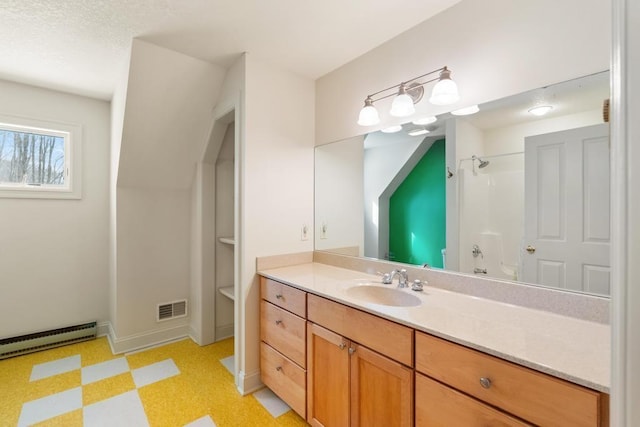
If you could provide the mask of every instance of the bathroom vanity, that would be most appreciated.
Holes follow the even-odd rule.
[[[308,263],[261,271],[261,370],[263,382],[313,426],[379,425],[392,426],[520,426],[533,425],[556,426],[608,426],[609,349],[609,329],[607,325],[426,286],[423,292],[397,288],[397,283],[382,285],[378,276],[319,263]]]

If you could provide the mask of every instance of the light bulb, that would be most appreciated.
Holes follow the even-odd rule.
[[[461,116],[474,114],[480,111],[478,105],[473,105],[471,106],[460,109],[452,111],[451,112],[452,115]]]
[[[378,124],[380,121],[379,115],[377,109],[373,106],[373,102],[371,98],[367,97],[365,101],[365,106],[361,110],[359,114],[359,118],[357,123],[362,126],[372,126]]]
[[[390,112],[390,115],[397,117],[405,117],[410,115],[414,113],[415,111],[413,100],[406,92],[405,84],[401,84],[398,95],[394,98]]]
[[[412,121],[413,124],[418,125],[425,125],[433,123],[437,121],[437,118],[433,116],[428,116],[430,117],[425,117],[417,119]]]
[[[528,112],[536,116],[542,116],[550,112],[553,108],[552,106],[546,105],[541,105],[532,108],[528,110]]]
[[[413,136],[418,136],[423,135],[429,133],[429,132],[430,131],[425,128],[416,128],[418,129],[414,129],[408,132],[407,131],[408,135]]]
[[[460,97],[459,96],[457,85],[450,77],[450,72],[446,67],[440,74],[440,79],[433,88],[429,102],[435,105],[449,105],[458,101]]]
[[[395,133],[400,131],[401,129],[402,131],[402,126],[400,125],[393,125],[395,126],[390,126],[386,128],[381,129],[382,132],[385,133]]]

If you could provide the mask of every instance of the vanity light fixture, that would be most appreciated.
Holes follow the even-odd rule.
[[[411,122],[415,125],[425,125],[433,123],[437,121],[437,118],[434,116],[428,116],[430,117],[425,117],[414,120]]]
[[[408,135],[413,136],[418,136],[426,134],[430,132],[430,131],[425,128],[416,128],[407,132]]]
[[[381,129],[381,132],[386,133],[395,133],[400,131],[401,129],[402,131],[402,126],[400,125],[393,125],[395,126],[390,126],[386,128]]]
[[[422,99],[424,92],[424,85],[437,81],[432,90],[431,96],[429,100],[433,105],[447,105],[455,103],[459,100],[459,96],[457,86],[450,76],[450,71],[446,66],[422,75],[421,75],[374,93],[367,96],[364,102],[364,106],[361,110],[359,115],[358,124],[362,126],[371,126],[379,123],[380,117],[373,103],[395,95],[389,115],[396,117],[404,117],[409,116],[415,112],[414,104],[418,103]],[[435,73],[439,73],[438,77],[420,83],[418,80]]]
[[[541,116],[545,115],[550,112],[553,108],[552,106],[548,105],[539,105],[529,109],[528,112],[536,116]]]
[[[361,110],[359,115],[358,124],[362,126],[371,126],[377,124],[380,120],[378,112],[373,105],[373,100],[369,95],[365,100],[365,106]]]
[[[412,115],[415,111],[414,100],[407,92],[405,83],[401,83],[397,96],[393,100],[391,109],[389,113],[395,117],[404,117]]]
[[[471,115],[476,113],[480,111],[478,105],[473,105],[464,108],[452,111],[451,112],[452,115],[460,116]]]

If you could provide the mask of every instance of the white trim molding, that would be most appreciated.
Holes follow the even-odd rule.
[[[261,375],[259,370],[248,373],[241,370],[237,372],[237,380],[236,385],[239,393],[243,396],[247,395],[264,387],[264,385],[261,380]]]
[[[640,187],[640,123],[634,119],[640,115],[640,30],[636,24],[640,19],[640,4],[635,0],[614,0],[613,5],[611,113],[612,185],[612,300],[613,304],[612,327],[612,375],[611,398],[611,425],[617,427],[640,426],[640,408],[637,404],[640,400],[640,334],[636,333],[640,325],[640,220],[640,199],[637,192]]]
[[[189,337],[189,325],[182,325],[164,329],[137,334],[121,338],[117,338],[114,330],[110,324],[108,338],[113,354],[119,354],[126,353],[178,340],[184,338]]]

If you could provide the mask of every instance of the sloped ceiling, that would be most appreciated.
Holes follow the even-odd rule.
[[[144,41],[134,40],[132,45],[118,175],[118,186],[142,188],[183,189],[190,188],[195,164],[201,158],[210,131],[213,109],[217,101],[225,72],[223,68]]]

